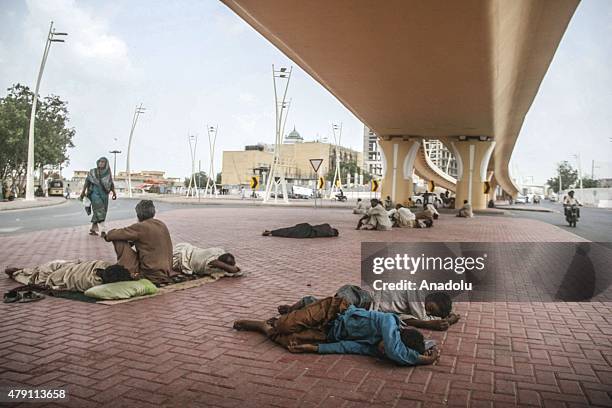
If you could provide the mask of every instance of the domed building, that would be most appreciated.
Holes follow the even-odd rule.
[[[296,130],[295,125],[294,128],[290,133],[286,135],[283,142],[284,144],[288,144],[303,143],[304,140],[302,136]]]

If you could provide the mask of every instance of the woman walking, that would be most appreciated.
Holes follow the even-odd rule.
[[[110,167],[107,158],[102,157],[96,161],[97,166],[89,171],[85,183],[83,190],[80,196],[81,200],[86,196],[90,199],[92,208],[92,225],[89,231],[90,235],[98,235],[98,231],[104,235],[106,231],[104,223],[107,215],[109,199],[109,193],[112,193],[112,199],[116,200],[116,193]]]

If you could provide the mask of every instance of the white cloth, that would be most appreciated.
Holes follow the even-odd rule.
[[[367,204],[362,200],[363,201],[359,201],[356,206],[353,210],[353,214],[361,214],[361,215],[365,214],[368,208]]]
[[[416,215],[410,211],[411,210],[405,207],[401,207],[396,212],[395,218],[399,227],[413,227],[416,219]]]
[[[426,203],[424,210],[428,210],[435,214],[439,216],[439,213],[434,205],[430,203],[428,203],[427,205]]]
[[[58,290],[74,291],[83,292],[92,287],[102,284],[102,280],[97,274],[97,270],[104,269],[112,264],[106,261],[77,261],[55,260],[38,266],[30,268],[25,268],[14,273],[11,278],[24,285],[31,284],[41,284],[46,285],[53,289]]]
[[[366,214],[369,218],[365,224],[371,229],[382,230],[392,230],[392,223],[387,212],[384,207],[380,204],[377,205],[367,210]]]
[[[473,213],[471,204],[467,203],[459,210],[459,215],[462,217],[466,217],[471,218],[473,217]]]
[[[435,320],[440,319],[435,317],[427,315],[424,300],[424,294],[419,291],[410,291],[412,290],[400,291],[391,290],[383,291],[376,291],[368,289],[371,293],[373,298],[371,309],[377,311],[397,314],[403,320],[409,319],[428,320]]]
[[[173,254],[173,269],[185,274],[210,275],[214,272],[225,272],[217,268],[209,266],[209,263],[219,258],[219,256],[227,252],[227,251],[222,248],[215,247],[203,249],[188,243],[179,243],[174,247]]]
[[[578,199],[567,196],[564,201],[564,204],[567,205],[580,205],[580,203]]]

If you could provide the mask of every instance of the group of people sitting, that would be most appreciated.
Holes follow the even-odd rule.
[[[416,328],[435,330],[446,330],[458,321],[460,316],[452,312],[452,302],[448,294],[441,292],[429,293],[422,301],[419,292],[411,291],[373,291],[353,285],[344,285],[333,296],[320,299],[310,296],[304,297],[294,304],[278,306],[279,316],[264,320],[250,320],[242,319],[234,322],[234,329],[260,332],[276,343],[295,353],[308,352],[323,354],[358,354],[384,357],[400,365],[407,366],[432,364],[438,360],[439,352],[433,341],[425,341],[423,336]]]
[[[356,229],[377,230],[390,230],[394,227],[407,228],[429,228],[433,226],[434,220],[438,219],[439,213],[433,204],[426,204],[422,211],[414,213],[407,207],[400,204],[385,206],[379,199],[371,199],[369,208],[360,198],[357,201],[357,206],[353,209],[353,213],[362,215],[358,222]]]
[[[56,260],[37,266],[28,268],[18,267],[9,267],[5,271],[8,276],[24,285],[38,285],[55,290],[83,292],[92,287],[103,284],[145,278],[157,286],[163,286],[181,281],[186,277],[196,277],[209,276],[216,279],[223,276],[240,276],[242,273],[233,255],[221,247],[199,248],[187,243],[180,243],[173,247],[168,228],[162,221],[155,219],[155,206],[151,200],[142,200],[135,207],[138,222],[126,227],[110,230],[103,235],[104,240],[113,244],[117,259],[115,263],[102,260],[81,261],[77,260]]]

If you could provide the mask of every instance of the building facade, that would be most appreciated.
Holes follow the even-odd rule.
[[[424,139],[424,145],[425,151],[431,161],[441,170],[452,177],[457,179],[457,164],[456,159],[453,155],[440,140],[434,139]]]
[[[363,154],[361,167],[375,178],[381,178],[383,170],[380,148],[379,147],[377,135],[366,126],[364,124],[363,137]]]
[[[335,168],[336,156],[336,145],[315,141],[304,141],[295,129],[289,134],[292,135],[290,143],[283,143],[280,147],[280,159],[285,171],[285,176],[288,182],[299,185],[312,185],[317,178],[310,163],[310,159],[324,159],[318,172],[322,177]],[[248,185],[252,176],[259,176],[261,184],[264,184],[273,158],[274,146],[270,145],[260,144],[256,145],[246,146],[244,150],[238,151],[224,151],[222,157],[222,185],[227,187]],[[341,162],[355,162],[359,165],[362,161],[361,153],[349,148],[338,146]]]

